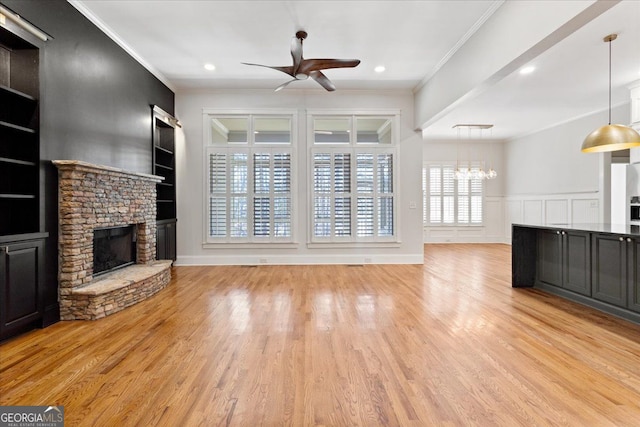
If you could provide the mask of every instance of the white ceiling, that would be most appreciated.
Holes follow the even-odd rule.
[[[271,1],[69,0],[72,4],[96,23],[174,90],[201,88],[274,88],[291,78],[277,71],[240,64],[246,62],[270,65],[291,65],[289,47],[296,30],[304,28],[309,34],[304,43],[304,58],[356,58],[362,61],[358,68],[326,70],[325,74],[336,84],[337,90],[360,89],[414,89],[431,76],[491,15],[503,2],[478,0],[458,1],[381,1]],[[620,36],[613,44],[613,105],[629,101],[627,85],[640,77],[640,0],[624,0],[532,60],[537,71],[527,76],[514,72],[473,98],[462,103],[425,129],[425,136],[432,138],[456,138],[451,128],[456,123],[494,123],[493,138],[508,138],[536,131],[608,107],[608,45],[601,40],[605,35],[615,32]],[[317,83],[303,80],[289,86],[284,90],[317,89]],[[214,63],[217,69],[212,72],[204,69],[204,63]],[[385,65],[386,71],[380,74],[373,71],[376,65]]]

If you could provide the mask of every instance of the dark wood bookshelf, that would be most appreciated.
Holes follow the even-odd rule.
[[[153,122],[153,173],[165,179],[156,185],[157,197],[156,203],[157,213],[157,224],[156,251],[158,259],[176,259],[176,226],[177,218],[176,191],[175,184],[176,180],[175,161],[175,129],[176,119],[157,106],[152,106]]]
[[[9,20],[0,27],[0,243],[0,325],[0,340],[41,324],[44,313],[43,281],[45,256],[44,249],[48,233],[41,231],[42,218],[40,184],[41,178],[39,122],[40,72],[41,41],[30,37],[18,26]]]

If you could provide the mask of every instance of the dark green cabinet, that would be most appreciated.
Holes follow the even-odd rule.
[[[42,286],[44,258],[44,244],[46,233],[37,233],[31,236],[23,236],[23,240],[10,242],[6,241],[0,242],[0,339],[6,338],[22,331],[38,326],[43,316],[43,309]]]
[[[587,296],[591,296],[590,265],[590,233],[570,230],[538,230],[538,259],[537,263],[538,267],[537,276],[539,282],[573,291]]]
[[[625,236],[595,233],[592,236],[592,266],[593,298],[622,307],[627,307],[627,244]]]

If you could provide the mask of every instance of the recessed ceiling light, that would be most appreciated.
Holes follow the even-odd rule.
[[[381,65],[379,65],[374,68],[374,70],[375,72],[380,73],[384,72],[386,70],[385,66]]]
[[[534,70],[535,72],[535,67],[533,66],[527,66],[520,69],[520,74],[524,75],[532,73]]]
[[[215,65],[210,63],[208,63],[204,65],[204,67],[206,70],[213,71],[216,69]]]

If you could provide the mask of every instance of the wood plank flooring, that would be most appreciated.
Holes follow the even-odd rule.
[[[425,245],[425,265],[202,267],[174,267],[172,284],[149,300],[102,320],[62,322],[0,344],[0,405],[64,405],[67,426],[282,426],[640,426],[640,327],[616,318],[536,290],[510,288],[510,245]]]

